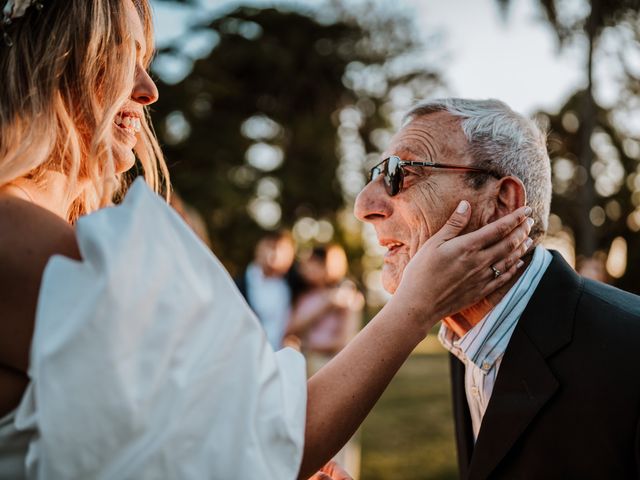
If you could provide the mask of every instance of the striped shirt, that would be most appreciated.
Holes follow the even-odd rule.
[[[541,246],[537,246],[530,264],[523,274],[497,305],[477,324],[462,337],[459,337],[442,322],[439,334],[439,339],[443,346],[458,358],[465,366],[465,389],[473,426],[474,439],[477,439],[483,417],[490,399],[503,355],[518,321],[552,259],[551,254]]]

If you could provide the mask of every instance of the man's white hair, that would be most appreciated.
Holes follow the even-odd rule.
[[[501,176],[515,176],[521,180],[526,190],[528,204],[533,210],[532,216],[536,222],[530,235],[534,239],[540,239],[547,231],[551,199],[551,168],[546,146],[546,135],[535,122],[515,112],[503,102],[494,99],[484,100],[475,100],[455,98],[447,98],[422,102],[413,107],[405,116],[404,125],[416,118],[432,113],[444,111],[461,118],[461,127],[469,145],[469,150],[474,162],[474,166],[487,169]],[[486,178],[481,178],[481,185]],[[476,187],[481,186],[475,182]]]

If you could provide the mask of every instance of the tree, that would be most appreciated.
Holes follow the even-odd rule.
[[[540,0],[540,4],[548,20],[556,31],[561,47],[581,36],[587,39],[587,47],[585,68],[587,84],[584,91],[572,99],[573,112],[577,115],[579,125],[577,134],[579,141],[573,144],[573,151],[583,171],[588,172],[585,182],[575,194],[577,200],[584,207],[574,212],[577,220],[574,224],[575,232],[576,249],[579,254],[590,256],[599,248],[597,232],[589,216],[592,207],[596,205],[597,201],[593,175],[591,175],[594,154],[591,144],[594,133],[600,126],[597,122],[599,108],[594,97],[594,59],[599,39],[606,28],[617,25],[620,21],[637,10],[640,4],[638,0],[591,0],[582,4],[587,7],[583,13],[576,3],[565,0]],[[497,0],[506,9],[511,2],[507,0]]]
[[[577,113],[583,101],[584,90],[573,95],[557,114],[539,114],[549,126],[549,147],[554,172],[553,179],[554,193],[552,211],[573,234],[579,231],[580,214],[585,210],[594,230],[594,242],[597,249],[606,253],[615,238],[624,238],[628,250],[627,273],[616,283],[623,289],[635,292],[640,292],[640,236],[637,232],[640,228],[640,209],[640,175],[636,174],[640,152],[640,143],[617,127],[612,111],[597,106],[594,122],[597,126],[593,131],[591,145],[594,151],[594,161],[589,172],[580,164],[574,152],[578,151],[582,140]],[[585,209],[579,194],[591,173],[595,173],[594,204]]]
[[[298,12],[241,7],[196,28],[214,33],[217,44],[206,58],[196,61],[190,74],[176,85],[160,84],[162,95],[153,115],[176,189],[203,214],[207,222],[215,251],[232,271],[247,262],[258,238],[265,229],[291,226],[301,217],[321,218],[331,223],[342,240],[347,235],[338,221],[338,212],[353,199],[353,195],[364,183],[364,165],[368,152],[377,151],[390,124],[396,97],[422,96],[440,84],[436,71],[406,60],[415,47],[410,20],[387,15],[381,20],[373,14],[351,14],[337,4],[320,18]],[[159,56],[180,56],[179,48],[173,47],[162,50]],[[359,249],[359,240],[347,245]]]
[[[572,234],[578,256],[586,259],[609,250],[615,238],[624,238],[628,252],[627,273],[616,282],[621,288],[640,293],[640,240],[637,233],[640,229],[640,179],[638,168],[640,157],[640,128],[629,128],[631,119],[639,114],[640,74],[634,60],[640,53],[640,20],[638,0],[593,0],[583,2],[584,9],[576,8],[579,4],[562,0],[540,0],[540,4],[557,35],[561,48],[573,41],[586,38],[585,67],[586,86],[572,95],[558,112],[542,112],[539,116],[548,123],[550,133],[549,144],[554,176],[554,195],[552,210]],[[610,72],[619,71],[617,77],[618,99],[598,102],[598,85],[594,73],[606,64]],[[497,0],[507,10],[510,0]]]

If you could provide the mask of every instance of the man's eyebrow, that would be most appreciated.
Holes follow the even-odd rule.
[[[383,160],[389,157],[389,155],[394,155],[399,156],[401,160],[416,161],[434,161],[432,156],[432,152],[427,149],[420,149],[414,148],[410,146],[402,146],[402,147],[393,152],[388,155],[381,157],[369,162],[367,162],[367,166],[373,167],[380,163]]]
[[[401,148],[404,154],[408,153],[416,158],[402,158],[402,155],[399,156],[404,160],[412,160],[417,159],[421,161],[433,161],[432,151],[431,153],[428,149],[421,149],[423,148],[417,149],[409,146]]]

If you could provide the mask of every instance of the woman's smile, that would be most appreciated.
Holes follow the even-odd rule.
[[[116,116],[114,120],[116,136],[116,140],[125,145],[129,148],[133,149],[137,142],[137,135],[141,130],[141,121],[140,116],[137,112],[127,111],[121,111]]]

